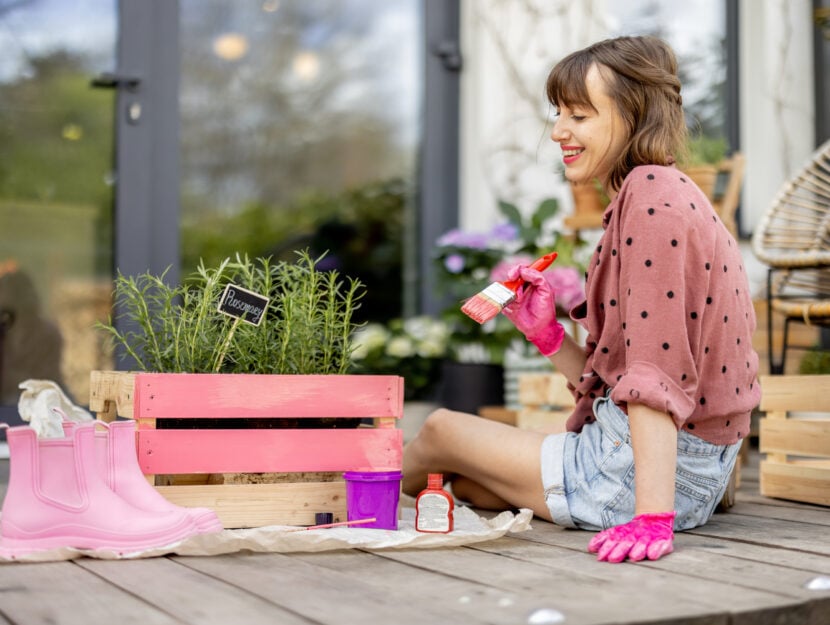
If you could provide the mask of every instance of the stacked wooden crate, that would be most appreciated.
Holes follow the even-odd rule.
[[[767,414],[760,420],[759,439],[760,451],[767,455],[760,465],[760,492],[765,496],[830,506],[830,375],[778,375],[761,377],[762,398],[760,408]]]

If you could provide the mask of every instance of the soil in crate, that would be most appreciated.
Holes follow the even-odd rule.
[[[293,472],[287,473],[267,472],[259,473],[230,473],[154,475],[154,482],[156,486],[203,485],[208,484],[212,485],[227,484],[272,484],[295,483],[324,482],[333,482],[342,481],[343,477],[342,472]]]

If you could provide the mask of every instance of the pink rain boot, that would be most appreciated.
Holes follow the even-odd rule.
[[[108,432],[96,432],[96,453],[101,474],[111,489],[121,497],[136,507],[153,512],[179,511],[189,515],[200,533],[211,533],[223,530],[222,524],[215,512],[208,508],[189,508],[177,506],[166,499],[148,483],[139,466],[136,452],[135,421],[116,421],[108,424]]]
[[[0,556],[15,559],[36,551],[68,547],[81,549],[113,551],[121,555],[173,545],[195,534],[197,530],[189,516],[175,513],[151,513],[129,504],[111,490],[97,470],[95,459],[94,423],[75,425],[71,438],[38,440],[36,433],[30,426],[18,426],[7,429],[7,438],[10,449],[10,478],[0,520]]]

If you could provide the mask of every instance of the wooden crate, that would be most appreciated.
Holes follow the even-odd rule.
[[[765,496],[830,506],[830,375],[777,375],[761,377],[762,397],[760,407],[766,414],[760,421],[759,434],[760,451],[767,455],[760,465],[760,493]]]
[[[136,420],[138,464],[160,493],[172,502],[185,506],[202,506],[214,509],[226,528],[257,527],[274,524],[313,525],[315,512],[332,512],[336,520],[346,520],[345,484],[341,473],[352,470],[394,471],[402,468],[402,431],[395,426],[403,413],[403,378],[396,376],[348,375],[281,375],[95,372],[91,373],[90,408],[102,421],[111,421],[118,416]],[[325,419],[330,426],[345,422],[353,427],[306,429],[297,427],[282,429],[244,427],[247,423],[261,425],[264,420]],[[199,423],[198,429],[164,429],[171,421]],[[333,481],[300,481],[328,474],[334,474]],[[243,419],[241,429],[222,428],[228,422],[238,426]],[[203,429],[205,418],[218,425]],[[253,480],[227,479],[239,476],[255,476]],[[369,418],[372,425],[353,426]],[[272,483],[238,483],[248,481]]]
[[[516,416],[516,426],[525,429],[545,428],[553,426],[564,430],[565,423],[572,412],[575,404],[573,395],[567,386],[567,380],[564,375],[558,372],[547,373],[524,373],[519,376],[519,398],[520,406]]]
[[[478,411],[479,416],[524,429],[548,429],[552,427],[557,431],[564,431],[565,424],[574,407],[573,394],[567,389],[567,379],[559,372],[546,372],[544,373],[519,373],[517,381],[518,408],[510,408],[503,406],[483,406]]]

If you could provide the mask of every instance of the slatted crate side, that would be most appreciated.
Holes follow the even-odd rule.
[[[790,500],[826,506],[830,506],[830,461],[797,461],[779,462],[763,460],[760,465],[760,493],[767,497]]]
[[[567,380],[564,375],[558,372],[526,373],[519,376],[518,382],[520,407],[517,412],[516,419],[516,426],[523,429],[534,429],[555,426],[563,427],[571,413],[574,405],[574,398],[567,386]]]
[[[144,373],[135,375],[135,419],[190,418],[357,418],[382,417],[401,418],[403,414],[403,378],[396,376],[364,375],[202,374],[169,374]]]
[[[400,470],[402,463],[402,429],[362,428],[341,429],[167,430],[144,429],[138,432],[139,463],[144,474],[238,473],[278,472],[282,473],[348,471],[358,470],[383,471]]]
[[[345,484],[341,478],[335,481],[282,481],[278,483],[228,484],[205,483],[212,479],[274,473],[280,478],[295,480],[305,472],[318,480],[326,478],[325,471],[339,473],[350,470],[400,470],[402,463],[402,431],[395,426],[403,414],[403,378],[396,376],[314,376],[219,374],[138,374],[117,372],[93,372],[90,406],[100,418],[135,417],[138,424],[137,446],[141,468],[151,480],[153,475],[163,476],[175,485],[157,483],[156,490],[178,505],[208,507],[214,509],[226,528],[253,527],[275,524],[312,524],[315,512],[331,511],[337,521],[346,519]],[[314,429],[156,429],[157,419],[241,419],[283,418],[372,419],[376,427]]]
[[[110,422],[114,420],[119,416],[126,418],[133,418],[133,409],[136,374],[128,372],[110,371],[92,371],[90,375],[90,398],[89,405],[90,411],[96,414],[99,420]]]
[[[811,411],[830,413],[830,375],[769,375],[760,377],[762,395],[760,407],[762,411],[769,412]]]
[[[760,420],[759,435],[759,449],[767,457],[761,461],[759,473],[761,494],[765,496],[830,506],[830,375],[806,375],[802,376],[765,376],[761,378],[762,398],[760,407],[766,416]],[[793,418],[793,413],[808,412],[810,418]]]
[[[567,380],[563,374],[555,372],[553,373],[534,373],[522,374],[519,378],[519,398],[521,406],[546,406],[558,408],[574,407],[574,397],[567,385]]]

